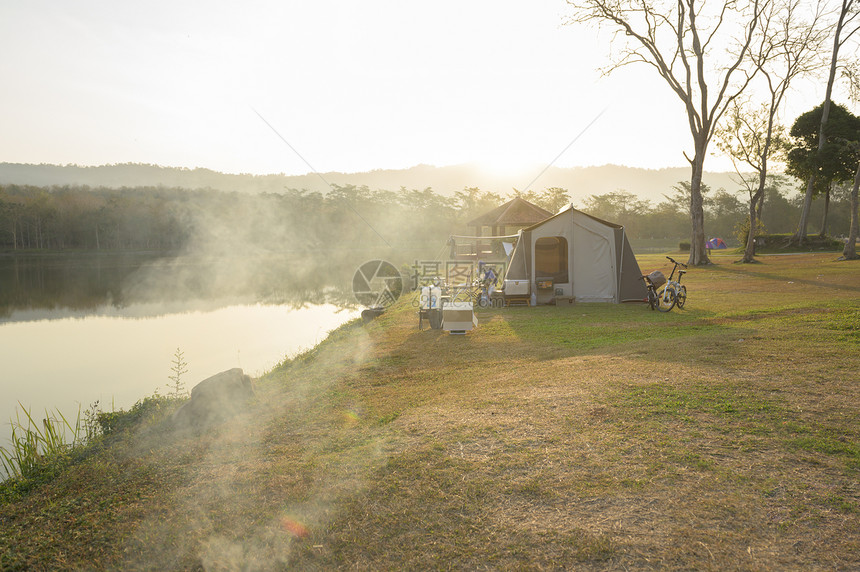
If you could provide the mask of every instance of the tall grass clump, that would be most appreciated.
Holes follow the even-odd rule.
[[[10,447],[0,447],[0,462],[6,476],[18,479],[27,478],[38,472],[41,467],[64,457],[76,447],[83,444],[89,432],[81,418],[80,407],[74,426],[58,409],[51,413],[47,410],[41,422],[37,422],[29,411],[21,405],[25,417],[22,419],[20,411],[16,411],[16,418],[10,421],[11,427]]]
[[[20,497],[37,486],[51,481],[69,466],[77,463],[139,428],[158,423],[172,413],[185,398],[155,395],[140,400],[127,411],[121,410],[103,412],[96,401],[82,414],[80,407],[76,418],[73,422],[57,409],[53,412],[46,410],[43,419],[39,420],[22,406],[10,423],[12,429],[9,446],[0,446],[0,500]]]
[[[73,424],[58,408],[52,412],[46,409],[44,418],[39,421],[19,402],[20,410],[16,410],[15,418],[10,420],[11,432],[10,443],[6,446],[0,445],[0,497],[7,488],[27,489],[34,484],[48,481],[80,453],[86,456],[87,450],[107,438],[117,436],[145,425],[157,422],[171,413],[188,397],[182,376],[188,372],[183,352],[177,347],[170,370],[168,389],[171,393],[166,396],[158,395],[157,389],[154,395],[140,400],[127,411],[121,410],[102,411],[97,400],[82,414],[80,405]]]

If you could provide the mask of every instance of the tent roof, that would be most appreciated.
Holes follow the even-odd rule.
[[[525,200],[520,197],[515,197],[514,199],[476,218],[468,223],[469,226],[494,226],[517,225],[532,225],[547,219],[554,214]]]
[[[523,231],[530,231],[540,226],[552,218],[554,218],[565,215],[569,211],[576,212],[588,217],[598,222],[613,228],[620,229],[624,226],[614,223],[612,223],[576,209],[571,204],[562,208],[557,214],[536,223],[527,228],[524,228]]]

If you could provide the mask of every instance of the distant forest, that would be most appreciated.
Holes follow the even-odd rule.
[[[306,189],[311,192],[329,193],[329,185],[367,187],[371,189],[431,188],[438,194],[449,197],[468,186],[505,194],[517,189],[558,187],[568,189],[573,200],[577,202],[592,194],[600,195],[622,188],[642,198],[657,201],[677,181],[689,178],[689,167],[647,169],[610,165],[566,168],[553,166],[545,169],[540,165],[525,173],[501,175],[492,173],[475,165],[466,164],[438,167],[424,164],[404,169],[381,169],[359,173],[326,172],[321,176],[314,173],[299,175],[271,174],[260,175],[223,173],[203,168],[192,169],[133,163],[92,166],[6,163],[0,162],[0,184],[11,184],[50,187],[57,185],[88,186],[92,188],[157,187],[235,191],[252,194],[265,193],[281,193],[286,189]],[[714,188],[732,188],[734,174],[707,172],[704,181]]]
[[[431,256],[444,246],[449,234],[471,234],[466,222],[510,199],[515,193],[503,195],[469,186],[447,198],[430,188],[422,190],[401,188],[397,191],[371,190],[367,186],[335,185],[327,194],[293,189],[278,193],[249,194],[211,190],[153,187],[121,188],[91,188],[83,186],[52,186],[0,185],[0,251],[69,250],[141,250],[221,255],[274,253],[347,260],[359,254],[380,255],[394,251],[409,251],[410,255]],[[589,196],[574,206],[590,214],[625,226],[632,239],[686,239],[689,235],[688,192],[685,183],[679,183],[657,203],[644,200],[624,190]],[[736,230],[748,214],[745,197],[721,189],[706,192],[706,233],[736,243]],[[769,233],[792,232],[797,224],[800,195],[781,178],[774,178],[768,189],[763,210],[764,228]],[[828,228],[836,235],[847,233],[849,212],[847,193],[836,191],[831,199]],[[565,189],[553,188],[520,195],[554,213],[571,199]],[[813,221],[821,221],[821,204]]]

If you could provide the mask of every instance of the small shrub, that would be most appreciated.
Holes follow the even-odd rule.
[[[803,246],[799,246],[792,244],[792,234],[763,234],[756,237],[757,250],[776,252],[782,253],[789,252],[813,252],[822,250],[827,251],[839,252],[843,249],[844,245],[842,241],[829,237],[821,238],[817,236],[808,236]]]
[[[681,241],[679,244],[679,250],[683,252],[689,252],[691,248],[691,243],[688,241]]]
[[[83,441],[88,444],[93,442],[103,434],[98,419],[101,412],[99,399],[97,400],[91,404],[84,413],[83,428],[84,434]]]
[[[184,359],[184,354],[178,346],[175,352],[170,370],[172,373],[168,377],[170,383],[166,384],[169,390],[168,396],[175,398],[183,397],[187,395],[184,382],[182,380],[182,376],[188,372],[187,367],[187,363]]]
[[[742,247],[746,247],[750,228],[749,217],[745,217],[736,224],[734,229],[735,235]],[[756,219],[756,229],[755,236],[757,239],[766,235],[766,228],[761,219]]]
[[[122,410],[98,414],[97,420],[103,435],[109,435],[123,432],[139,426],[144,423],[162,417],[172,410],[179,399],[167,396],[161,396],[155,395],[139,401],[127,411]]]

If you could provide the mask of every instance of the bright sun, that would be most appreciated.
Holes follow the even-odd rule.
[[[533,179],[536,177],[545,166],[519,158],[513,157],[505,158],[493,157],[495,158],[482,160],[476,163],[481,171],[494,177],[510,180],[511,185],[521,190]]]

